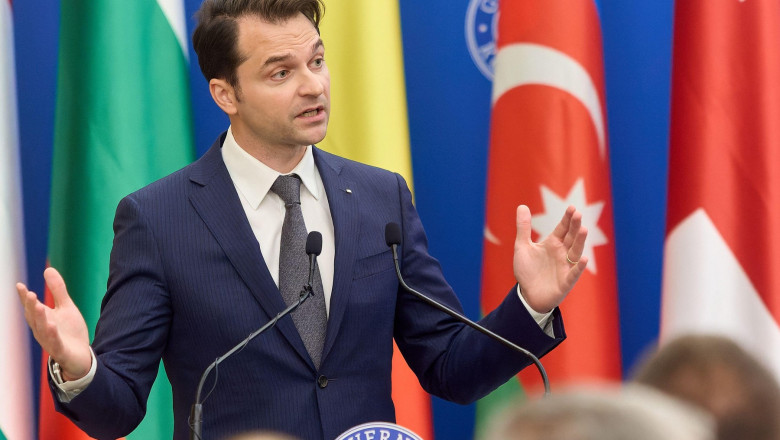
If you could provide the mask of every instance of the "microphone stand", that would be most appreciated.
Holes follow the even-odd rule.
[[[534,363],[540,374],[544,385],[544,395],[549,397],[550,391],[550,386],[546,371],[539,360],[534,354],[501,336],[444,305],[419,292],[407,285],[402,276],[399,265],[397,249],[400,239],[394,240],[390,238],[393,234],[390,232],[391,224],[398,228],[398,224],[390,223],[387,227],[386,235],[388,244],[392,250],[396,273],[398,279],[402,287],[426,303],[447,314],[459,321],[490,337],[508,347],[527,356]],[[399,232],[395,233],[400,236],[400,229],[395,229]]]
[[[202,408],[201,393],[206,380],[210,372],[217,367],[222,362],[236,352],[244,348],[249,342],[262,333],[276,324],[278,320],[294,311],[298,307],[307,299],[314,294],[310,282],[304,288],[298,301],[294,303],[279,313],[271,320],[259,329],[250,334],[243,340],[208,366],[202,375],[197,389],[195,402],[192,407],[191,411],[190,420],[191,433],[190,440],[201,440],[202,426]]]
[[[300,293],[298,301],[290,305],[262,327],[249,335],[243,340],[208,366],[202,375],[197,388],[195,403],[192,405],[190,417],[190,440],[202,440],[202,429],[203,415],[201,395],[204,384],[210,372],[226,359],[236,352],[244,348],[249,342],[262,333],[276,324],[280,319],[294,311],[305,301],[314,294],[312,285],[313,281],[316,258],[321,253],[322,240],[321,235],[318,231],[313,231],[308,234],[306,244],[306,252],[309,257],[309,271],[308,282]]]

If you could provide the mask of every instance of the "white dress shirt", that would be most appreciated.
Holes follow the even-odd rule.
[[[239,196],[245,213],[260,247],[261,252],[271,275],[278,287],[281,233],[285,212],[285,204],[279,196],[269,189],[280,174],[252,156],[238,145],[229,129],[222,148],[222,157]],[[319,231],[322,235],[322,251],[317,260],[321,276],[326,308],[328,313],[333,284],[335,247],[334,228],[327,198],[320,174],[314,162],[311,145],[300,162],[289,174],[297,174],[302,180],[300,196],[302,213],[308,231]]]

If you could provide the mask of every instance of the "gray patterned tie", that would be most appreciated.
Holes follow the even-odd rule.
[[[308,281],[308,273],[309,263],[305,248],[307,233],[300,204],[300,189],[301,181],[298,175],[293,174],[288,176],[280,175],[270,189],[285,202],[286,212],[282,228],[279,264],[279,288],[283,298],[288,306],[298,301],[303,287]],[[292,315],[294,323],[315,366],[319,369],[325,337],[327,320],[321,277],[316,266],[313,284],[314,295],[301,305]]]

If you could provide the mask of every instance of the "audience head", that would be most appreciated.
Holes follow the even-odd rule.
[[[745,439],[758,440],[780,440],[780,389],[774,376],[756,359],[728,338],[712,335],[685,335],[677,338],[663,345],[642,362],[635,375],[635,381],[655,388],[701,407],[710,412],[716,420],[719,440]]]
[[[518,405],[509,409],[495,420],[484,440],[681,440],[714,440],[711,419],[703,411],[647,387],[632,385],[622,388],[576,389],[554,393],[548,397]]]
[[[248,432],[228,437],[223,440],[299,440],[298,438],[285,434],[277,433],[266,431],[255,431],[251,432]]]

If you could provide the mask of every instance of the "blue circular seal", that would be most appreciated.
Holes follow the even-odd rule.
[[[384,422],[369,422],[351,428],[339,436],[336,440],[423,440],[421,437],[408,429],[392,423]]]
[[[496,54],[496,43],[498,15],[498,0],[470,0],[467,11],[465,23],[465,31],[467,47],[470,55],[475,64],[482,74],[489,80],[493,81],[493,60]]]

